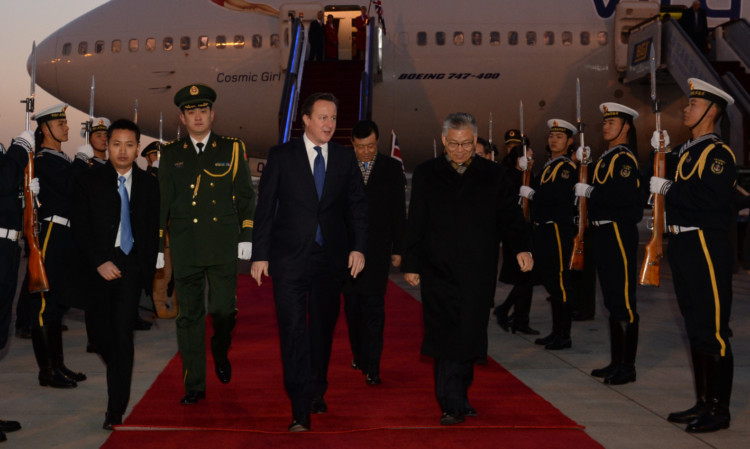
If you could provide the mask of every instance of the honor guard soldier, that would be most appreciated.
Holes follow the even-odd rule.
[[[158,176],[158,169],[160,161],[160,152],[163,145],[158,141],[154,141],[149,144],[145,147],[141,153],[141,157],[145,159],[147,163],[146,171],[150,174],[154,176]]]
[[[548,145],[550,159],[544,166],[539,176],[532,181],[533,188],[528,186],[520,186],[519,196],[532,200],[531,220],[534,224],[534,251],[538,276],[550,296],[552,311],[552,332],[545,337],[536,339],[535,344],[545,345],[545,349],[554,350],[570,348],[572,344],[570,333],[572,309],[570,294],[570,271],[567,267],[575,234],[574,213],[574,188],[577,178],[577,168],[574,162],[566,156],[569,148],[573,143],[572,136],[578,132],[571,123],[560,119],[552,119],[547,122],[549,128]]]
[[[157,268],[164,268],[167,227],[169,222],[170,244],[174,262],[175,288],[180,300],[180,313],[177,319],[177,340],[183,363],[183,376],[186,393],[181,402],[185,404],[195,404],[206,395],[205,314],[204,297],[207,278],[209,286],[208,311],[212,317],[214,334],[211,340],[215,371],[222,384],[231,380],[231,366],[228,356],[232,333],[236,320],[237,259],[250,259],[255,199],[244,143],[239,139],[217,135],[210,130],[215,116],[212,107],[217,95],[211,87],[193,83],[175,93],[174,102],[180,109],[180,119],[189,132],[187,136],[165,145],[161,158],[164,162],[158,173],[161,197],[160,218],[160,244]]]
[[[93,119],[92,126],[87,145],[91,147],[94,155],[89,161],[92,166],[104,165],[107,160],[107,131],[111,123],[109,119],[102,117]],[[83,151],[82,147],[79,151]]]
[[[684,109],[683,124],[690,129],[691,139],[671,153],[667,166],[667,178],[651,177],[650,192],[664,195],[667,228],[670,233],[668,258],[672,272],[675,293],[685,324],[691,349],[697,402],[691,409],[669,414],[668,421],[687,424],[687,432],[710,432],[730,427],[729,405],[733,378],[733,357],[729,339],[731,332],[729,325],[732,297],[732,275],[734,255],[729,235],[732,226],[731,199],[735,188],[737,172],[735,158],[731,150],[713,131],[720,118],[723,126],[728,126],[727,107],[733,103],[733,98],[721,89],[699,79],[690,78],[689,105]],[[659,137],[656,132],[651,144],[659,147]],[[669,136],[664,131],[665,145],[669,144]]]
[[[636,381],[635,361],[638,341],[638,316],[636,303],[638,231],[637,226],[643,214],[639,184],[639,171],[636,156],[636,131],[633,121],[639,114],[634,110],[618,103],[604,103],[599,106],[604,119],[602,127],[603,137],[608,143],[608,148],[597,161],[593,173],[593,185],[575,183],[575,195],[589,197],[588,206],[589,219],[594,227],[595,259],[605,306],[609,312],[611,363],[605,368],[592,370],[591,376],[604,378],[604,383],[615,385]],[[578,148],[577,159],[583,161],[583,152],[591,149]]]

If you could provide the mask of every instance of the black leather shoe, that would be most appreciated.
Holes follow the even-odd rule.
[[[292,433],[301,432],[305,432],[310,430],[310,417],[311,416],[307,415],[303,418],[293,419],[293,420],[288,427],[288,432]]]
[[[102,429],[111,431],[113,430],[113,426],[122,424],[122,415],[116,414],[110,414],[108,411],[105,415],[105,420],[102,426]]]
[[[0,433],[0,442],[2,442],[7,441],[7,437],[5,435],[1,430]]]
[[[148,330],[152,327],[152,323],[148,321],[145,320],[139,316],[138,316],[135,321],[134,330]]]
[[[730,415],[728,410],[718,407],[714,404],[710,404],[706,411],[688,425],[685,430],[690,433],[707,433],[729,428],[730,424]]]
[[[19,422],[15,421],[6,421],[0,420],[0,431],[3,432],[11,432],[16,431],[21,429],[21,426]]]
[[[180,402],[184,405],[188,405],[197,404],[200,399],[205,399],[206,395],[204,391],[189,390],[191,391],[187,391],[186,395],[182,398]]]
[[[683,411],[671,413],[668,416],[667,420],[674,423],[678,423],[687,424],[692,422],[702,415],[709,408],[709,404],[707,402],[699,400],[694,406],[689,409]]]
[[[512,333],[514,334],[517,332],[529,335],[538,335],[541,333],[540,332],[534,329],[530,328],[528,324],[524,325],[517,325],[513,324],[511,328]]]
[[[352,360],[351,365],[352,368],[356,370],[361,370],[361,368],[359,364],[356,360]]]
[[[618,365],[614,363],[611,363],[607,366],[602,368],[591,370],[591,376],[595,377],[604,378],[611,376],[617,369]]]
[[[76,372],[73,371],[69,369],[64,365],[60,365],[60,370],[64,375],[70,379],[75,381],[76,382],[80,382],[84,381],[88,378],[87,377],[84,373]]]
[[[453,425],[461,423],[465,421],[464,416],[459,414],[452,414],[444,411],[440,419],[440,425]]]
[[[634,366],[619,365],[618,367],[611,375],[604,378],[604,383],[612,385],[621,385],[632,382],[636,382],[636,371]]]
[[[312,398],[311,407],[311,413],[316,414],[322,414],[327,412],[327,406],[323,398],[323,397]]]
[[[549,344],[545,345],[545,349],[550,350],[558,350],[570,348],[572,347],[572,341],[569,337],[565,337],[557,336]]]
[[[53,388],[74,388],[78,386],[76,381],[65,376],[62,372],[58,370],[47,369],[39,372],[38,379],[40,386],[49,386]]]
[[[464,416],[467,417],[477,417],[478,415],[477,411],[473,408],[473,407],[469,406],[464,410]]]
[[[555,333],[553,333],[541,338],[537,338],[534,343],[537,345],[541,345],[545,346],[551,343],[555,338]]]
[[[225,384],[230,382],[232,373],[231,363],[227,360],[225,364],[221,364],[215,363],[215,371],[218,378],[221,382]]]
[[[380,379],[379,375],[374,375],[372,377],[369,373],[366,377],[366,383],[369,385],[380,385],[382,382],[381,377]]]

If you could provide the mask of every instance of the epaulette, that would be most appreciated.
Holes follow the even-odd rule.
[[[218,137],[223,139],[232,141],[236,141],[240,140],[240,139],[236,137],[226,136],[218,136]]]

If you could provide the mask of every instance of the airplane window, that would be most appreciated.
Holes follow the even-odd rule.
[[[564,31],[562,34],[562,42],[564,46],[568,46],[572,45],[573,38],[572,36],[572,32],[568,31]]]
[[[280,45],[280,39],[279,34],[272,34],[270,37],[270,44],[271,48],[278,48]]]
[[[204,50],[208,48],[209,44],[209,40],[208,36],[200,36],[198,39],[198,46],[199,50]]]
[[[136,52],[138,51],[139,43],[138,39],[130,39],[129,41],[128,48],[130,52]]]
[[[548,31],[544,33],[544,44],[547,45],[553,45],[554,43],[554,32],[550,31]]]
[[[244,35],[235,35],[234,38],[234,47],[239,49],[240,48],[244,48],[245,44],[245,40]]]
[[[536,45],[537,35],[536,37],[536,32],[532,31],[530,31],[526,33],[526,37],[527,45],[532,46]]]
[[[518,34],[516,31],[512,31],[508,33],[508,41],[509,45],[517,45],[518,41]]]
[[[494,31],[490,33],[490,45],[500,45],[500,32]]]
[[[590,41],[590,33],[585,31],[580,33],[580,39],[581,45],[589,45]]]
[[[478,31],[474,31],[473,33],[472,31],[472,44],[476,46],[481,45],[482,41],[482,33]]]
[[[156,38],[147,38],[145,46],[146,51],[153,52],[155,49],[155,44],[156,46],[155,39]]]
[[[163,50],[166,51],[171,51],[173,48],[174,43],[173,42],[173,38],[169,37],[165,37],[163,40]]]
[[[100,54],[103,53],[105,46],[105,42],[100,40],[101,41],[96,41],[95,46],[95,52],[96,54]]]
[[[462,32],[454,32],[453,41],[454,45],[458,46],[462,46],[464,43],[464,33]]]
[[[216,38],[216,45],[217,49],[222,49],[226,48],[226,36],[222,35],[218,35]]]
[[[69,43],[65,43],[63,46],[62,50],[62,54],[65,56],[69,55],[71,51],[72,47],[73,46]]]
[[[608,34],[606,31],[602,31],[598,33],[597,37],[598,45],[603,46],[607,45],[608,41]]]
[[[121,45],[122,47],[121,40],[117,39],[112,41],[112,53],[119,53],[121,50]]]
[[[262,37],[263,36],[255,34],[257,35],[253,35],[252,40],[252,44],[253,48],[261,48],[262,46]]]
[[[80,42],[78,48],[78,54],[83,55],[87,54],[88,46],[87,42]]]
[[[445,36],[446,38],[445,32],[440,31],[435,33],[435,35],[436,45],[440,46],[444,46],[445,44]]]
[[[418,32],[417,35],[417,45],[420,46],[426,46],[427,44],[427,33],[425,32]]]
[[[180,46],[182,50],[189,50],[191,46],[191,41],[189,36],[182,36],[180,40]]]

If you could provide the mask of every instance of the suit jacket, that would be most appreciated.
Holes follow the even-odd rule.
[[[108,161],[105,165],[93,168],[75,177],[73,184],[73,206],[71,216],[71,227],[74,243],[78,251],[79,260],[84,268],[84,281],[90,281],[92,276],[99,276],[95,268],[106,262],[114,260],[116,238],[120,224],[120,210],[121,202],[118,190],[118,173]],[[159,186],[157,180],[133,164],[130,204],[131,225],[143,287],[150,292],[155,268],[158,242]]]
[[[402,255],[405,220],[405,181],[401,164],[394,159],[383,154],[378,154],[369,176],[365,189],[368,211],[367,247],[365,268],[356,279],[349,277],[343,288],[345,294],[353,293],[371,295],[385,295],[392,254]]]
[[[328,155],[324,188],[321,199],[318,198],[312,172],[303,139],[299,138],[270,149],[268,159],[260,179],[258,203],[255,213],[255,226],[253,240],[253,261],[269,261],[269,274],[276,279],[288,279],[300,276],[306,268],[308,258],[313,248],[317,226],[320,225],[324,240],[324,249],[331,258],[335,270],[344,278],[350,250],[365,253],[367,237],[367,207],[361,175],[353,150],[332,142],[328,142]],[[352,237],[350,246],[347,240],[349,233]]]
[[[309,31],[309,35],[310,45],[313,47],[318,47],[322,50],[325,40],[325,29],[324,31],[325,24],[320,22],[316,19],[310,23]]]

